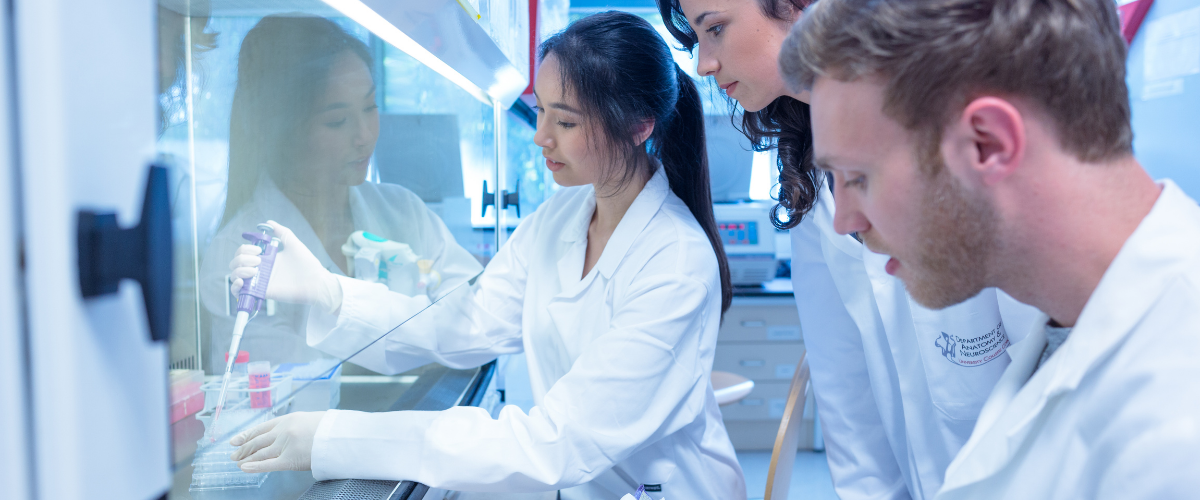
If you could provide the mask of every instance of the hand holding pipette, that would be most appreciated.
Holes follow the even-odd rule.
[[[275,228],[267,224],[258,224],[259,233],[243,232],[243,237],[250,241],[259,251],[259,263],[256,274],[241,284],[238,299],[237,312],[229,352],[234,354],[228,360],[216,406],[210,432],[214,440],[217,433],[217,425],[226,401],[228,388],[234,363],[246,325],[256,315],[267,298],[267,291],[277,254],[281,245],[281,239],[272,236]]]
[[[281,248],[273,263],[274,271],[264,297],[280,302],[312,306],[332,314],[340,308],[342,299],[341,286],[335,274],[326,269],[317,258],[294,234],[291,230],[273,221],[265,223],[272,229],[275,237],[281,241]],[[233,279],[231,292],[239,296],[244,281],[255,277],[262,262],[262,249],[255,245],[243,245],[237,249],[229,265]]]

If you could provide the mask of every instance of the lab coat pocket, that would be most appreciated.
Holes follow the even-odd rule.
[[[984,403],[1011,360],[1007,352],[1009,342],[1006,330],[1000,316],[994,289],[986,289],[974,298],[954,306],[938,311],[929,310],[909,300],[915,331],[932,401],[943,414],[954,420],[973,420],[977,418]]]

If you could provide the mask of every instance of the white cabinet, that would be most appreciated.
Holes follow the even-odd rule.
[[[798,315],[793,296],[782,295],[767,297],[735,296],[719,332],[713,370],[735,373],[751,379],[755,384],[753,391],[740,401],[721,408],[725,425],[735,448],[739,450],[770,450],[773,446],[786,402],[790,382],[804,349]],[[813,411],[805,411],[803,438],[799,442],[799,449],[812,449]]]

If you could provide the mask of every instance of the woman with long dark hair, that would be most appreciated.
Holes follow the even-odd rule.
[[[380,341],[382,354],[366,353],[386,369],[389,354],[419,354],[453,367],[477,366],[502,354],[525,352],[536,406],[527,413],[508,405],[494,419],[484,409],[461,407],[439,412],[366,413],[339,411],[287,415],[234,436],[235,458],[247,472],[310,467],[318,479],[353,477],[414,480],[437,488],[494,493],[537,493],[574,499],[618,498],[644,485],[656,498],[745,499],[745,485],[709,381],[720,320],[731,299],[731,285],[711,206],[701,104],[695,84],[673,61],[668,47],[645,19],[614,11],[584,18],[542,43],[535,87],[539,113],[535,138],[557,183],[565,186],[520,225],[471,290],[466,312],[434,306]],[[357,280],[339,278],[337,315],[310,315],[309,342],[344,342],[365,345],[399,323],[418,301]],[[285,242],[272,273],[295,273],[308,259],[287,228],[275,226]],[[259,258],[241,251],[232,262],[239,276],[251,276]],[[326,331],[314,334],[314,325],[329,325]]]
[[[813,165],[808,93],[787,88],[778,69],[779,50],[792,24],[812,2],[808,0],[658,0],[659,9],[669,31],[688,51],[697,48],[697,73],[711,77],[741,107],[741,129],[758,150],[778,149],[779,193],[772,220],[779,229],[790,229],[792,240],[792,278],[834,486],[842,498],[932,498],[939,488],[947,466],[970,434],[983,403],[1008,363],[1007,335],[1024,336],[1037,313],[991,288],[963,304],[939,311],[928,310],[910,299],[899,280],[885,272],[888,256],[871,252],[855,237],[838,234],[833,227],[833,198],[837,190],[855,187],[855,178],[837,186]],[[871,137],[862,137],[864,147],[870,146]],[[1002,339],[984,344],[975,339]]]
[[[367,45],[331,20],[309,15],[266,16],[246,34],[238,50],[238,75],[231,108],[227,194],[221,226],[204,255],[199,288],[211,328],[209,366],[219,374],[225,369],[225,352],[229,348],[237,297],[228,293],[228,256],[246,242],[241,235],[269,219],[290,227],[323,268],[339,275],[351,271],[343,246],[354,232],[362,230],[405,246],[418,258],[430,260],[447,290],[476,276],[483,268],[471,254],[457,244],[441,219],[413,192],[397,184],[364,182],[379,134],[379,120],[371,55]],[[342,352],[323,352],[305,342],[307,305],[282,303],[270,314],[262,314],[247,326],[241,346],[254,359],[282,363],[300,363],[341,356]],[[408,280],[393,279],[388,282],[395,291],[412,295],[417,272],[409,269]],[[298,276],[277,276],[284,281]]]

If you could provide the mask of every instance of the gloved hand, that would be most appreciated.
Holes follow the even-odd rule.
[[[241,447],[229,457],[237,462],[242,471],[249,473],[257,473],[284,470],[311,470],[311,457],[315,434],[326,411],[292,413],[263,423],[239,434],[230,440],[231,445]]]
[[[281,239],[281,246],[276,256],[266,294],[268,299],[284,302],[310,305],[332,314],[336,314],[342,303],[342,290],[336,276],[322,266],[320,262],[312,253],[294,234],[291,230],[273,221],[267,221],[268,225],[272,226],[275,236]],[[257,267],[261,262],[261,248],[246,243],[238,248],[229,266],[233,280],[231,291],[235,297],[239,294],[245,280],[257,275]]]

